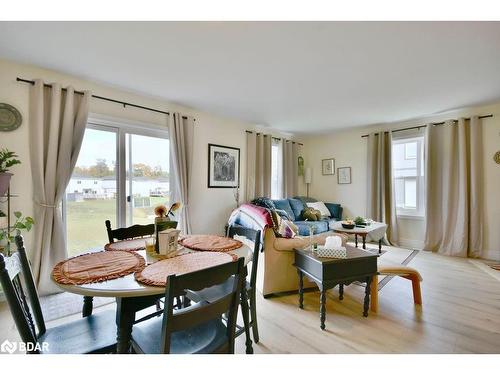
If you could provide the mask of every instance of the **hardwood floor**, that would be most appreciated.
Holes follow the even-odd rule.
[[[253,345],[256,353],[500,353],[500,278],[483,267],[481,261],[446,257],[421,251],[412,261],[410,266],[417,268],[423,276],[422,291],[424,304],[421,308],[413,305],[410,281],[394,277],[379,293],[379,312],[362,318],[362,304],[363,288],[356,285],[346,286],[343,301],[338,301],[338,289],[327,292],[327,307],[326,330],[322,332],[319,327],[319,292],[306,293],[304,297],[304,310],[298,309],[298,298],[296,294],[267,299],[259,295],[257,303],[260,343]],[[17,333],[7,307],[3,302],[0,306],[0,342],[7,338],[17,340]],[[238,353],[245,353],[244,336],[237,338],[236,349]],[[76,316],[63,318],[67,320],[80,317]],[[112,304],[102,308],[113,308]],[[60,320],[51,323],[56,325]]]

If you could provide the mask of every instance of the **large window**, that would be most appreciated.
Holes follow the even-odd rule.
[[[425,191],[424,170],[424,138],[420,136],[411,138],[397,139],[393,140],[392,156],[394,185],[397,214],[400,216],[424,216]]]
[[[108,241],[104,221],[110,220],[113,228],[139,224],[154,223],[154,207],[159,204],[168,204],[170,188],[169,173],[169,143],[166,131],[160,130],[117,125],[109,126],[93,123],[88,123],[76,165],[66,191],[66,197],[63,205],[67,232],[67,243],[69,255],[75,255],[96,248],[102,248]]]

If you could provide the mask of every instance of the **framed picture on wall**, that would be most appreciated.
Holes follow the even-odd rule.
[[[338,184],[351,184],[351,167],[339,167],[337,170],[337,174]]]
[[[239,187],[240,161],[240,149],[232,147],[213,144],[208,144],[208,188],[230,188]]]
[[[333,158],[329,158],[331,159],[323,159],[322,162],[322,174],[325,175],[334,175],[335,173],[335,159]]]

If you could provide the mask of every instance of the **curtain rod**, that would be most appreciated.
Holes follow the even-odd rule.
[[[283,141],[295,143],[301,146],[303,146],[303,144],[301,143],[289,140],[285,140]],[[281,140],[283,139],[281,138],[272,136],[272,139],[280,141]],[[246,133],[252,134],[254,132],[252,131],[246,130]],[[266,136],[268,135],[261,133],[256,133],[256,135],[260,135],[262,134]]]
[[[410,127],[391,130],[390,131],[390,132],[398,132],[408,130],[424,128],[428,125],[418,125],[420,126],[416,126]],[[494,117],[493,116],[493,114],[490,114],[486,115],[478,116],[479,119],[488,118]],[[447,122],[443,121],[442,122],[430,123],[430,125],[443,125]],[[366,134],[360,137],[365,138],[369,136],[370,135]],[[453,122],[458,122],[458,120],[453,120]],[[470,120],[470,118],[465,118],[466,120]],[[385,131],[384,133],[388,133],[389,131]]]
[[[101,96],[95,95],[90,95],[94,98],[123,105],[124,109],[127,106],[137,108],[167,115],[170,115],[170,112],[156,109],[131,103],[122,101]],[[26,83],[34,85],[36,81],[24,79],[17,77],[15,81]],[[74,90],[76,94],[82,95],[85,94],[81,91]],[[44,84],[45,87],[52,87],[52,85],[48,84]],[[187,116],[182,116],[183,119],[187,119]],[[66,91],[66,87],[61,90]],[[193,120],[196,121],[196,119]]]

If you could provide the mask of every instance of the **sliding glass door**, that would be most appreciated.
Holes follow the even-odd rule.
[[[169,143],[166,130],[153,128],[133,127],[129,125],[113,124],[113,126],[96,123],[88,123],[78,160],[67,188],[63,208],[63,216],[66,223],[68,254],[73,255],[84,253],[94,249],[102,249],[104,244],[108,242],[104,221],[109,219],[113,228],[139,224],[154,223],[154,207],[159,204],[168,205],[170,190],[169,159]]]

